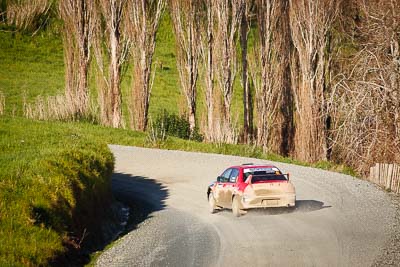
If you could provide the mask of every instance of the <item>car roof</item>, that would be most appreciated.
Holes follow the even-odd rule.
[[[272,165],[260,165],[246,164],[242,164],[244,165],[239,165],[231,166],[230,168],[246,169],[257,168],[277,168],[276,166]]]

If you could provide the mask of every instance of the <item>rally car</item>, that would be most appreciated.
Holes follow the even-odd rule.
[[[207,189],[207,196],[209,204],[210,213],[215,213],[217,209],[225,208],[232,209],[233,214],[238,217],[245,213],[245,210],[256,208],[279,207],[295,207],[296,196],[294,186],[289,180],[289,174],[283,174],[276,166],[270,165],[264,165],[245,164],[238,166],[233,166],[227,169],[218,177],[216,181],[210,184]]]

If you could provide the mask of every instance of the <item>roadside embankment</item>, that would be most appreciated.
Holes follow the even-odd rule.
[[[112,220],[112,213],[109,208],[112,202],[110,179],[114,165],[113,156],[105,144],[81,134],[77,134],[68,124],[63,125],[43,122],[35,122],[23,119],[11,118],[0,118],[0,125],[0,266],[10,265],[17,266],[30,266],[47,265],[53,263],[66,263],[82,251],[100,245],[104,240],[103,231],[101,221],[108,219]]]

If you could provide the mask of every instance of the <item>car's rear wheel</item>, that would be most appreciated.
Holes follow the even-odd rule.
[[[209,206],[209,210],[211,214],[215,213],[216,211],[216,207],[217,209],[215,199],[212,192],[210,192],[208,198]]]
[[[232,201],[232,211],[234,215],[234,216],[239,217],[243,214],[242,213],[240,207],[240,202],[239,197],[235,196]]]

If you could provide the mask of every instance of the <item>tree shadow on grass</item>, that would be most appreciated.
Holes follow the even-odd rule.
[[[112,190],[114,198],[130,207],[130,214],[128,223],[124,233],[125,234],[137,228],[136,226],[151,216],[151,213],[165,209],[166,205],[165,202],[169,195],[168,189],[163,185],[154,179],[141,176],[135,176],[123,173],[114,173],[112,177]]]

